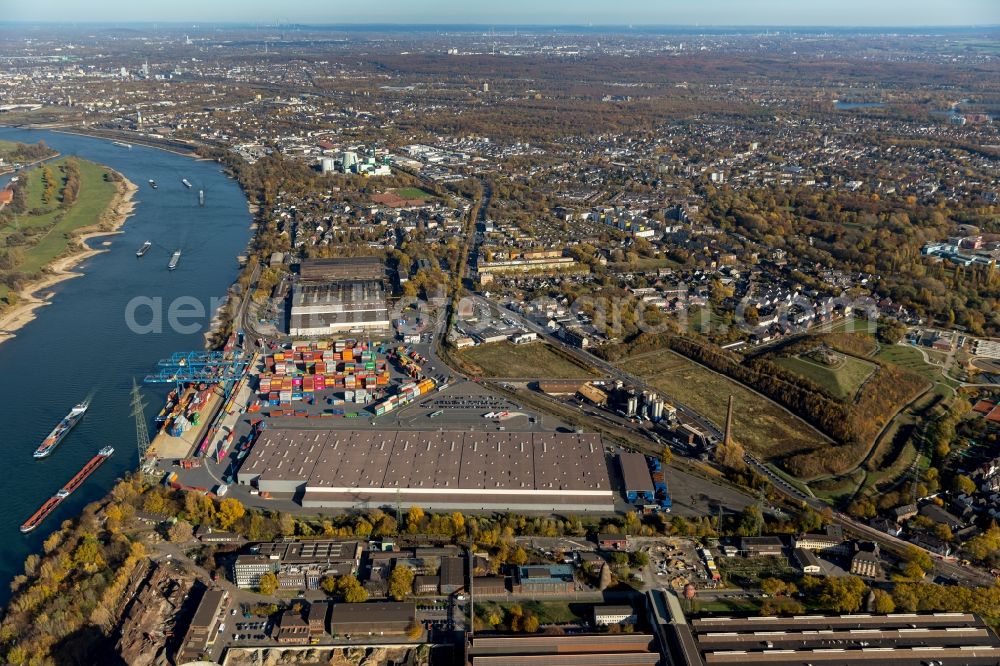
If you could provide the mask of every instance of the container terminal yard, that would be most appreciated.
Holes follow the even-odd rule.
[[[150,383],[173,381],[177,385],[157,419],[159,430],[145,453],[145,466],[173,486],[235,496],[250,504],[337,510],[383,506],[418,506],[438,510],[611,513],[617,510],[671,511],[669,485],[657,460],[637,454],[624,458],[598,434],[576,431],[549,415],[537,414],[475,382],[455,375],[436,358],[432,345],[349,339],[305,341],[282,346],[270,344],[256,352],[242,352],[242,336],[236,333],[222,353],[177,355],[160,363],[161,372],[145,378]]]

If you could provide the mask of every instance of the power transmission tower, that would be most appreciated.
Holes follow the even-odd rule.
[[[131,401],[132,409],[132,413],[135,420],[136,432],[136,439],[140,468],[144,464],[147,453],[150,447],[150,442],[147,425],[145,420],[144,409],[145,405],[142,401],[142,397],[139,387],[133,377],[133,386],[131,392],[132,397]]]
[[[401,510],[401,500],[400,495],[401,491],[400,487],[397,482],[396,491],[395,508],[397,527],[398,530],[402,525]]]
[[[925,455],[928,443],[926,434],[927,426],[926,420],[922,425],[919,435],[919,444],[917,447],[917,454],[911,466],[910,473],[910,487],[909,498],[911,504],[916,502],[917,489],[920,473],[920,460],[921,456]]]
[[[765,496],[763,487],[758,492],[757,503],[756,501],[757,512],[755,530],[755,536],[761,536],[764,521],[763,514],[763,509]]]

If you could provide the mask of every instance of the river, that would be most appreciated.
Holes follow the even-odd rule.
[[[41,140],[64,155],[74,155],[114,168],[138,186],[134,212],[117,235],[93,239],[90,246],[110,250],[86,260],[75,269],[86,275],[56,284],[51,304],[36,310],[36,319],[19,330],[16,337],[0,344],[0,433],[7,470],[0,475],[0,494],[4,499],[0,527],[0,605],[10,599],[8,581],[21,571],[25,556],[40,551],[43,539],[64,520],[78,515],[84,505],[103,496],[121,475],[138,467],[135,428],[130,405],[131,378],[139,380],[154,369],[157,361],[176,351],[202,349],[214,299],[222,298],[238,274],[237,258],[246,247],[251,219],[241,188],[214,163],[141,146],[122,147],[104,140],[52,132],[0,128],[0,139],[30,143]],[[21,534],[18,526],[80,469],[102,446],[114,445],[115,454],[30,535]],[[33,460],[31,452],[73,405],[91,395],[91,407],[84,418],[47,459]],[[126,310],[134,298],[162,299],[163,330],[138,334],[126,322]],[[175,330],[168,322],[168,308],[180,298],[202,304],[206,316],[178,320],[198,330]],[[160,385],[143,389],[152,436],[151,418],[159,411],[169,387]],[[151,307],[143,306],[136,311],[139,325],[152,322]],[[174,250],[183,250],[178,268],[171,273],[166,267]],[[140,259],[134,253],[148,239],[154,246]],[[205,207],[197,205],[199,188],[205,189]],[[155,191],[147,183],[151,177],[159,184]],[[190,190],[181,183],[184,177],[194,185]]]

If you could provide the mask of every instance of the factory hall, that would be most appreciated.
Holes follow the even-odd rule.
[[[289,331],[291,335],[306,337],[343,334],[353,331],[384,332],[389,329],[390,323],[383,280],[384,268],[381,260],[373,257],[302,260],[299,279],[292,290]]]

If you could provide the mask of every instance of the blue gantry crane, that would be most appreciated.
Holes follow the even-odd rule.
[[[160,360],[157,364],[158,370],[144,378],[144,383],[151,384],[175,383],[180,393],[185,383],[222,384],[227,395],[236,381],[243,373],[250,362],[250,357],[239,353],[216,351],[175,352],[170,358]]]

